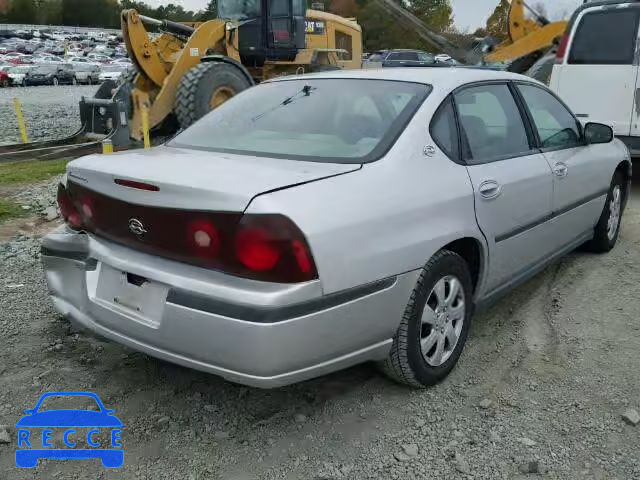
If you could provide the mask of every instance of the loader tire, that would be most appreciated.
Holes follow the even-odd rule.
[[[177,118],[181,128],[187,128],[212,110],[240,92],[252,86],[244,75],[235,65],[219,62],[206,62],[191,68],[181,80],[178,87],[174,109]]]

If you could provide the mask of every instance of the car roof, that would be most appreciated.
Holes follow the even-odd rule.
[[[620,8],[635,6],[638,6],[640,0],[594,0],[590,1],[587,1],[575,9],[569,20],[566,31],[570,32],[574,25],[578,17],[583,11],[594,8],[601,7],[614,6]]]
[[[421,67],[404,67],[406,68],[350,70],[341,70],[322,72],[296,76],[276,78],[268,82],[287,81],[287,79],[326,78],[354,79],[373,80],[402,81],[432,85],[442,88],[454,89],[461,85],[476,82],[498,80],[523,80],[540,83],[529,77],[509,72],[493,70],[484,68],[454,67],[439,68]]]

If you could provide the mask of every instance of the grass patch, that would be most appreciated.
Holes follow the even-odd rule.
[[[42,181],[64,173],[66,165],[69,160],[57,160],[53,161],[35,161],[19,162],[0,164],[0,185],[5,185],[25,183],[32,183]]]
[[[24,212],[20,206],[16,204],[0,198],[0,223],[11,218],[17,217],[23,215]]]

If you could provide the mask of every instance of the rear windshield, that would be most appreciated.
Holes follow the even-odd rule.
[[[270,82],[253,87],[225,103],[176,137],[168,146],[250,155],[333,163],[361,163],[376,160],[386,153],[432,88],[423,84],[395,81],[355,79],[311,79]]]
[[[638,20],[640,12],[637,8],[619,8],[621,9],[599,11],[585,14],[577,27],[568,60],[568,64],[590,64],[627,65],[633,64],[635,54],[638,26]]]

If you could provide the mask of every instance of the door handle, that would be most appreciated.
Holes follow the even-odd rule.
[[[554,175],[555,175],[559,177],[566,177],[568,173],[568,169],[567,165],[561,162],[555,164],[552,170],[553,170]]]
[[[486,180],[481,183],[478,190],[481,196],[485,199],[493,199],[497,197],[501,194],[501,186],[497,181],[493,180]]]

